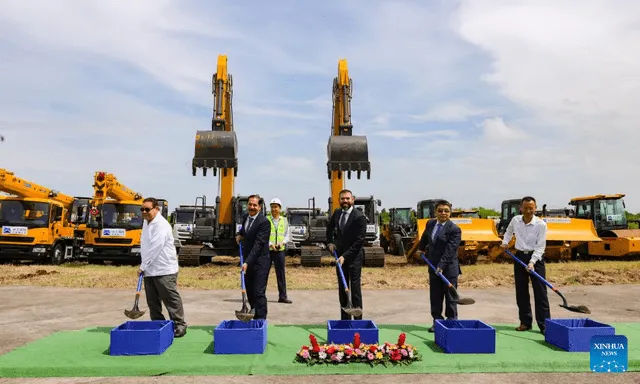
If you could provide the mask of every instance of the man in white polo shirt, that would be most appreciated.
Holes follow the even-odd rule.
[[[532,329],[532,317],[529,290],[529,278],[533,289],[535,305],[535,318],[541,333],[545,333],[545,319],[550,318],[550,310],[547,292],[547,286],[539,279],[531,275],[528,271],[533,270],[546,279],[544,255],[546,245],[547,223],[535,215],[536,207],[536,200],[529,195],[521,199],[521,214],[512,218],[505,232],[502,247],[506,249],[514,234],[516,238],[515,244],[516,252],[515,256],[528,265],[526,269],[514,260],[514,275],[517,306],[518,304],[520,325],[515,329],[519,331],[526,331]]]

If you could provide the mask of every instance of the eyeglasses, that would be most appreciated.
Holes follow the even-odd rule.
[[[437,212],[440,213],[450,213],[450,210],[446,209],[438,209]]]
[[[153,208],[150,208],[142,207],[140,208],[141,212],[145,212],[146,213],[150,212]]]

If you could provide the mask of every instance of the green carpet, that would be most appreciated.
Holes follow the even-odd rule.
[[[513,325],[493,325],[496,329],[496,353],[484,355],[444,354],[434,342],[434,334],[428,333],[425,325],[379,325],[380,343],[387,341],[395,343],[400,332],[407,333],[407,342],[417,347],[424,358],[408,366],[371,367],[365,364],[325,365],[311,367],[292,361],[301,345],[309,345],[309,334],[313,332],[321,343],[326,339],[326,329],[324,325],[280,325],[268,327],[268,343],[266,352],[261,355],[213,355],[213,327],[190,327],[186,336],[176,340],[162,356],[109,356],[110,328],[91,328],[78,331],[63,331],[33,342],[0,356],[0,377],[152,376],[157,375],[278,375],[335,374],[426,373],[523,372],[589,372],[589,352],[566,352],[545,343],[542,335],[537,332],[516,332]],[[626,335],[628,339],[629,371],[640,371],[640,323],[614,323],[616,334]]]

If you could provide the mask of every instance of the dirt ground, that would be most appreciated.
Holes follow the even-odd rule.
[[[126,320],[122,310],[131,308],[134,294],[131,290],[109,289],[41,287],[27,286],[0,286],[0,353],[6,353],[17,347],[61,330],[75,330],[93,326],[113,326]],[[592,286],[563,287],[562,291],[572,305],[587,305],[592,311],[592,318],[605,322],[623,322],[640,321],[640,285]],[[348,376],[349,381],[365,381],[370,384],[406,381],[416,382],[479,383],[507,382],[512,383],[541,383],[550,384],[571,382],[588,383],[613,382],[614,375],[586,373],[573,374],[476,374],[386,375]],[[427,290],[377,290],[364,292],[364,316],[380,323],[430,323]],[[277,304],[277,292],[269,290],[269,321],[273,324],[297,324],[314,322],[321,323],[325,320],[339,316],[336,291],[290,291],[289,295],[294,304]],[[158,383],[170,383],[178,380],[182,383],[315,383],[320,379],[316,376],[266,376],[214,377],[53,378],[49,379],[0,379],[0,383]],[[238,291],[186,290],[182,292],[188,325],[211,325],[233,317],[234,311],[240,307],[241,297]],[[460,289],[460,297],[473,297],[476,301],[475,305],[458,307],[460,318],[477,318],[488,322],[517,323],[517,311],[513,288]],[[580,314],[567,311],[557,306],[562,300],[549,290],[552,317],[585,317]],[[640,383],[640,373],[615,374],[615,383]],[[142,295],[141,309],[147,309]],[[329,378],[322,376],[323,382]]]

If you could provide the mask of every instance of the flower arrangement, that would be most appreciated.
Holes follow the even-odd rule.
[[[401,364],[407,365],[422,358],[414,346],[405,343],[406,339],[406,333],[401,333],[396,344],[391,344],[387,342],[381,345],[375,344],[365,344],[361,343],[359,333],[355,333],[353,343],[347,344],[326,344],[320,345],[314,335],[309,336],[311,346],[302,346],[296,355],[295,361],[309,365],[322,364],[367,363],[372,366],[380,364],[386,366],[390,363],[394,365]]]

